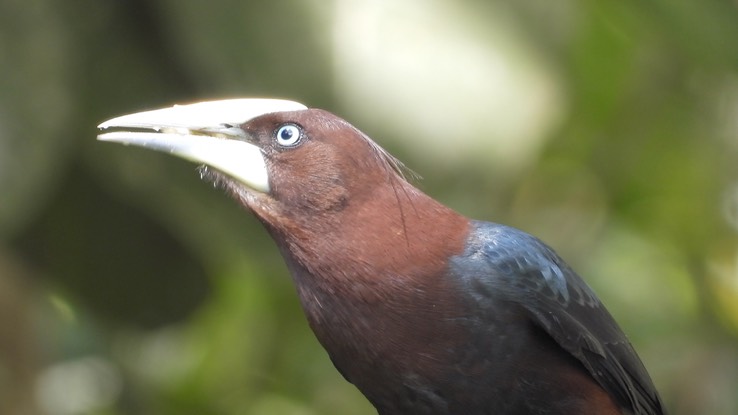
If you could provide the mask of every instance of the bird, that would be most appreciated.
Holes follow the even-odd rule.
[[[380,415],[515,414],[659,415],[667,413],[657,390],[631,343],[593,291],[555,251],[539,239],[513,227],[468,218],[420,191],[408,176],[406,167],[360,130],[330,112],[287,100],[260,98],[239,98],[199,102],[124,115],[99,124],[99,140],[159,150],[201,164],[201,175],[223,189],[261,222],[282,255],[293,281],[308,324],[339,372],[363,393]]]

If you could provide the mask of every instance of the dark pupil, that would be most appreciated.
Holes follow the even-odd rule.
[[[293,129],[289,128],[283,128],[280,134],[280,138],[285,141],[289,140],[293,137],[294,133]]]

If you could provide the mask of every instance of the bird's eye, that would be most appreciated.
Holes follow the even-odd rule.
[[[287,124],[282,126],[276,130],[276,140],[279,145],[285,147],[291,147],[297,145],[301,138],[301,131],[299,127],[293,124]]]

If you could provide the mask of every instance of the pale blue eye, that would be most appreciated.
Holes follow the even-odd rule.
[[[287,147],[295,146],[300,140],[301,136],[301,132],[299,127],[293,124],[287,124],[280,127],[276,132],[276,138],[277,142],[280,146]]]

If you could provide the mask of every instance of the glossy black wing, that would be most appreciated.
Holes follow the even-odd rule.
[[[553,250],[536,238],[519,230],[496,224],[480,222],[471,222],[474,228],[469,237],[465,253],[452,260],[452,264],[467,281],[470,287],[485,287],[494,292],[495,297],[516,303],[529,313],[530,319],[552,337],[561,347],[579,360],[601,386],[624,408],[629,408],[635,415],[661,415],[665,413],[657,392],[645,368],[628,340],[612,317],[591,289]],[[472,295],[487,296],[477,288],[473,288]]]

